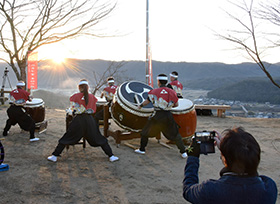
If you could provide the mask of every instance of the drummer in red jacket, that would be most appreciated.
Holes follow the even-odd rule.
[[[114,83],[115,83],[114,80],[114,78],[113,77],[109,77],[108,76],[107,81],[108,86],[105,88],[104,89],[102,93],[101,92],[101,97],[102,99],[104,95],[105,97],[107,102],[111,103],[111,102],[113,99],[113,97],[116,91],[117,87]]]
[[[170,78],[171,82],[167,85],[167,87],[173,89],[177,94],[178,98],[183,98],[182,94],[183,86],[178,80],[178,73],[176,71],[172,71],[174,72],[170,73]]]
[[[25,130],[30,132],[30,140],[31,142],[40,140],[38,139],[40,138],[36,138],[34,134],[35,132],[35,123],[33,119],[24,111],[23,107],[26,103],[27,100],[31,101],[32,99],[29,92],[25,91],[24,89],[25,85],[24,81],[19,81],[17,84],[17,88],[13,90],[10,94],[10,106],[7,110],[8,120],[6,121],[6,125],[3,132],[3,136],[7,136],[10,129],[10,128],[18,123],[21,129]]]
[[[63,136],[58,142],[58,144],[51,156],[47,157],[49,161],[56,162],[57,158],[61,154],[67,144],[68,145],[75,144],[80,141],[83,136],[91,146],[95,147],[100,146],[109,159],[109,161],[114,162],[120,159],[114,155],[110,146],[107,139],[101,134],[97,125],[92,115],[96,110],[96,106],[97,98],[92,94],[88,93],[89,86],[87,80],[83,79],[79,83],[79,91],[81,92],[75,94],[70,97],[71,107],[74,117],[68,128],[66,132]]]
[[[152,102],[154,107],[155,112],[151,118],[149,118],[141,133],[141,139],[140,148],[135,150],[135,153],[141,154],[145,154],[145,147],[147,146],[149,137],[156,137],[161,131],[165,137],[170,140],[175,142],[176,145],[180,151],[182,159],[187,157],[186,149],[183,142],[176,123],[171,112],[170,111],[172,107],[178,107],[178,98],[175,91],[171,89],[166,87],[166,84],[169,78],[165,74],[161,74],[157,76],[157,81],[159,88],[154,89],[148,92],[148,98],[141,104],[139,108],[140,108]]]
[[[103,98],[104,96],[106,100],[106,102],[107,100],[109,107],[113,99],[113,97],[116,91],[117,87],[115,84],[114,79],[113,77],[109,77],[108,76],[107,81],[108,86],[103,89],[103,92],[102,92],[100,97]],[[103,108],[98,112],[96,113],[94,117],[98,125],[99,125],[99,120],[103,120],[104,112]]]

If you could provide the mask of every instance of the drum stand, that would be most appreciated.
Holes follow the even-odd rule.
[[[108,105],[104,105],[104,136],[107,137],[112,136],[115,140],[118,148],[120,145],[122,140],[128,140],[137,138],[141,138],[140,132],[127,131],[123,131],[119,130],[113,131],[109,129],[109,120],[110,118],[109,107]],[[157,139],[159,144],[163,145],[163,146],[171,149],[172,147],[164,143],[160,142],[161,137],[160,133],[156,138]],[[133,149],[135,149],[137,148],[128,143],[123,143],[127,146]]]
[[[38,134],[40,134],[46,131],[47,130],[48,122],[49,121],[45,120],[44,121],[39,123],[35,123],[35,131],[38,131]]]
[[[6,79],[7,79],[11,90],[12,90],[12,87],[9,79],[8,74],[9,71],[7,67],[6,67],[4,71],[3,79],[2,83],[1,92],[0,100],[3,106],[3,104],[4,104],[6,100],[8,100],[4,95],[5,93],[9,93],[12,91],[4,91]]]

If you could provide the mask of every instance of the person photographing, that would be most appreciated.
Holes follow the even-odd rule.
[[[258,174],[257,170],[260,160],[260,155],[261,151],[259,145],[253,136],[242,128],[238,127],[239,128],[228,129],[223,132],[223,136],[218,132],[216,131],[215,141],[217,146],[221,152],[221,157],[224,167],[220,172],[220,177],[218,180],[210,179],[199,184],[198,176],[200,149],[200,145],[194,137],[191,146],[187,149],[188,157],[184,171],[183,190],[183,197],[188,201],[192,203],[209,204],[238,204],[242,203],[249,204],[274,204],[277,199],[277,190],[276,183],[270,178],[266,176]]]

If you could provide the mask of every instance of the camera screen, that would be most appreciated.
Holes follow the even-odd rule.
[[[204,136],[210,136],[210,132],[198,132],[197,131],[196,136],[201,136],[199,137]]]
[[[195,135],[196,141],[200,143],[200,153],[203,154],[207,155],[209,153],[215,153],[214,139],[215,133],[216,132],[210,132],[205,131],[201,132],[196,132]]]

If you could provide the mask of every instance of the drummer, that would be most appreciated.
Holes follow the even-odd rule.
[[[109,107],[113,99],[113,97],[116,91],[117,87],[115,84],[114,78],[113,77],[109,77],[108,76],[107,81],[108,86],[103,89],[103,92],[102,92],[100,97],[103,98],[104,96],[106,100],[106,102],[107,100]],[[97,123],[98,124],[99,124],[99,120],[103,120],[103,118],[104,112],[103,107],[100,111],[95,114],[95,116],[94,116]]]
[[[178,72],[174,71],[171,73],[170,74],[170,80],[171,82],[166,86],[169,88],[173,89],[177,94],[178,98],[183,98],[182,94],[183,86],[178,80]]]
[[[10,92],[10,106],[7,110],[8,120],[6,121],[6,125],[3,132],[3,136],[7,136],[9,131],[11,127],[17,124],[19,124],[20,128],[26,131],[29,131],[30,135],[30,142],[38,141],[40,139],[35,137],[35,123],[33,119],[27,114],[23,108],[23,107],[26,103],[27,100],[32,102],[32,97],[29,92],[25,91],[25,82],[23,81],[18,81],[17,85],[16,86],[17,88]]]
[[[155,114],[148,120],[141,133],[141,139],[140,148],[135,150],[135,153],[141,154],[145,154],[145,147],[147,146],[149,137],[155,137],[162,132],[165,137],[170,140],[175,142],[176,145],[180,151],[182,159],[187,157],[186,149],[184,145],[180,134],[178,128],[178,126],[174,120],[172,113],[170,111],[172,107],[178,107],[178,98],[175,91],[171,89],[166,87],[166,84],[169,78],[165,74],[161,74],[157,76],[157,81],[159,88],[154,89],[148,92],[148,98],[138,107],[140,108],[152,102],[155,110]]]
[[[77,144],[83,136],[87,140],[90,145],[94,147],[100,146],[109,159],[109,161],[113,162],[119,160],[119,158],[113,155],[111,147],[110,147],[107,139],[101,134],[97,125],[92,115],[96,110],[96,105],[97,99],[94,95],[89,93],[88,90],[89,89],[88,80],[82,79],[79,83],[78,87],[80,92],[75,94],[70,97],[71,109],[74,115],[74,117],[68,128],[66,132],[63,136],[58,142],[58,144],[51,156],[48,157],[48,160],[55,162],[57,161],[57,157],[60,156],[66,145]]]

